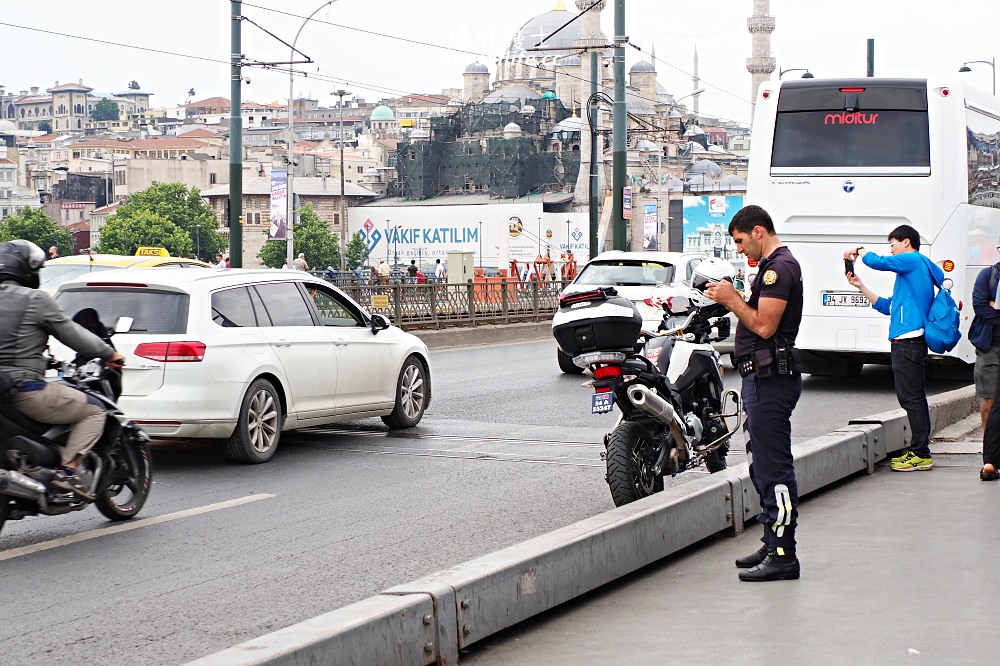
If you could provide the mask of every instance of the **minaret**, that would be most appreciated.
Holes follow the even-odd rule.
[[[697,49],[695,45],[693,65],[692,90],[696,91],[700,88],[699,63]],[[700,118],[699,109],[700,105],[699,103],[700,93],[695,93],[693,96],[693,114],[695,118]]]
[[[775,18],[768,15],[769,9],[769,0],[754,0],[754,14],[747,22],[752,42],[752,56],[747,59],[747,68],[752,76],[752,84],[751,99],[753,103],[751,110],[751,120],[755,109],[756,97],[760,84],[769,79],[776,66],[775,60],[771,55],[771,34],[775,28]]]
[[[591,150],[590,128],[586,121],[587,109],[583,108],[580,115],[584,120],[581,127],[580,159],[581,165],[575,189],[574,202],[579,205],[587,205],[589,198],[589,162]],[[579,47],[589,47],[598,46],[603,43],[600,26],[601,14],[605,6],[604,0],[600,0],[597,5],[581,17],[581,27],[580,38],[575,45]],[[580,80],[580,93],[578,97],[585,105],[591,94],[591,82],[590,51],[584,51],[581,55]],[[593,4],[593,0],[576,0],[576,6],[582,12]],[[603,87],[598,80],[598,90]],[[599,169],[598,173],[603,174],[604,169]],[[599,64],[599,77],[602,68]]]

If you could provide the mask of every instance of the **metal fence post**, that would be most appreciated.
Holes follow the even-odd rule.
[[[475,308],[474,287],[474,283],[472,279],[467,280],[467,299],[470,324],[475,325]]]
[[[392,286],[395,315],[395,320],[398,326],[402,321],[402,306],[400,297],[401,295],[401,286],[399,282],[395,282]]]
[[[539,296],[540,284],[538,280],[534,280],[532,284],[533,284],[533,290],[532,294],[533,302],[533,322],[539,322]]]
[[[504,324],[510,323],[508,317],[507,283],[507,278],[501,278],[501,302],[502,320]]]
[[[435,329],[440,329],[441,327],[437,314],[437,291],[438,287],[436,282],[433,284],[429,284],[429,299],[431,314],[431,318]]]

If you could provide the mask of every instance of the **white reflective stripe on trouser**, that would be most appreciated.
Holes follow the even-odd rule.
[[[792,517],[793,509],[790,494],[786,484],[777,484],[774,488],[775,498],[778,510],[778,514],[777,519],[773,527],[777,536],[779,537],[783,536],[785,526],[790,525]]]

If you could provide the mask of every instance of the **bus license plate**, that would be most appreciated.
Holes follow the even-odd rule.
[[[592,397],[592,414],[603,414],[612,413],[614,405],[613,400],[613,394],[610,392],[605,392],[603,393],[595,393]]]
[[[870,304],[866,297],[862,294],[854,292],[855,293],[826,293],[822,294],[823,306],[846,307],[868,307]]]

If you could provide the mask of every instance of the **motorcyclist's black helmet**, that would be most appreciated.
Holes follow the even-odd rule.
[[[15,281],[23,286],[34,289],[38,288],[40,280],[39,272],[45,261],[46,256],[43,250],[35,244],[29,241],[19,239],[0,243],[0,281],[11,280]]]

